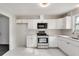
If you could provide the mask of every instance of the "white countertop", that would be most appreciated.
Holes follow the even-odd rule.
[[[79,42],[79,39],[75,39],[70,36],[64,35],[57,35],[60,37],[68,38],[68,39]]]

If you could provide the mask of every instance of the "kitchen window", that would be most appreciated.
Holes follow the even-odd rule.
[[[75,20],[75,32],[79,32],[79,16],[77,16]]]

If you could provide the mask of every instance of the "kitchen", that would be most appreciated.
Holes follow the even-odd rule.
[[[41,19],[36,20],[38,19],[34,20],[36,19],[32,20],[18,19],[16,20],[17,24],[21,24],[25,23],[23,24],[27,23],[28,24],[27,29],[28,27],[27,33],[28,33],[26,37],[26,47],[29,48],[43,48],[41,49],[45,48],[43,49],[48,48],[48,49],[53,48],[51,49],[56,48],[57,50],[57,48],[62,50],[65,54],[66,55],[78,55],[79,53],[77,49],[79,49],[79,48],[75,48],[79,43],[77,41],[79,40],[72,38],[73,37],[69,35],[73,34],[72,35],[74,34],[71,32],[75,31],[71,29],[73,29],[72,25],[74,25],[71,17],[73,16],[71,15],[67,15],[61,18],[53,19],[52,20],[51,15],[48,15],[49,18],[45,18],[44,19],[45,15],[40,15],[39,18]],[[71,45],[68,49],[70,50],[68,51],[69,50],[66,51],[67,48],[69,45],[67,44],[72,44],[72,47]],[[66,40],[67,38],[67,41],[63,42],[62,41]],[[68,46],[66,46],[63,44],[66,43],[66,45],[68,45]],[[74,49],[76,49],[77,52],[74,51]],[[74,47],[73,45],[75,45]],[[71,41],[68,41],[69,40]]]
[[[16,15],[14,22],[16,27],[15,28],[16,28],[15,33],[16,33],[16,38],[15,41],[13,40],[13,42],[11,41],[12,43],[11,42],[12,46],[11,47],[13,46],[13,49],[4,54],[4,56],[8,56],[8,55],[20,55],[20,54],[18,54],[18,52],[16,54],[15,51],[17,50],[18,51],[18,50],[22,52],[25,48],[26,50],[31,51],[30,49],[32,49],[32,51],[36,51],[41,49],[41,51],[45,49],[46,51],[50,49],[57,49],[57,50],[60,50],[64,54],[64,56],[79,56],[79,40],[78,39],[79,39],[78,31],[79,31],[79,27],[78,26],[79,26],[79,17],[78,16],[79,16],[79,6],[78,6],[78,3],[55,3],[54,5],[53,3],[50,3],[50,5],[48,6],[43,8],[43,7],[41,7],[36,4],[33,4],[33,3],[31,4],[30,2],[29,4],[22,4],[22,7],[21,4],[15,4],[15,5],[14,4],[12,5],[10,4],[10,6],[9,6],[9,4],[7,5],[7,4],[4,4],[2,6],[4,5],[4,7],[6,6],[9,6],[10,8],[12,7],[12,8],[15,8],[15,10],[18,10],[18,11],[15,11]],[[20,9],[20,8],[25,7],[23,9]],[[36,6],[36,7],[32,8],[33,6]],[[17,48],[21,48],[21,50]],[[37,50],[33,50],[33,49],[37,49]],[[18,6],[18,9],[17,9],[17,6]],[[59,8],[59,11],[58,11],[58,8]],[[23,12],[20,12],[20,11],[23,11]],[[54,52],[54,53],[57,53],[57,52]],[[5,8],[6,10],[8,9]],[[14,49],[15,51],[12,50]],[[42,55],[40,54],[39,56]],[[19,11],[19,9],[21,10]],[[27,12],[25,10],[27,10]],[[14,47],[13,45],[15,45]],[[13,51],[12,53],[11,51]],[[39,52],[42,53],[42,52]],[[52,8],[52,7],[54,7]],[[29,10],[31,10],[29,11]],[[48,12],[48,11],[50,11]],[[26,13],[28,13],[26,14]],[[13,53],[14,52],[14,54]],[[21,53],[19,52],[19,53]],[[35,53],[33,52],[33,53]],[[35,55],[37,55],[35,54]],[[0,4],[1,5],[1,4]],[[14,6],[13,5],[14,5]],[[77,6],[76,5],[77,5]],[[10,7],[11,6],[11,7]],[[13,7],[12,6],[13,6]],[[25,8],[26,7],[26,8]],[[29,8],[28,7],[29,7]],[[4,9],[4,8],[3,8]],[[11,9],[12,10],[12,9]],[[25,9],[25,10],[24,9]],[[24,10],[24,11],[23,11]],[[36,11],[35,11],[36,10]],[[39,12],[38,12],[39,11]],[[60,11],[60,12],[59,12]],[[75,50],[75,51],[74,50]],[[23,52],[24,53],[24,52]],[[36,52],[37,53],[37,52]],[[22,54],[21,54],[22,55]],[[24,55],[24,54],[23,54]],[[58,55],[57,56],[58,56]]]

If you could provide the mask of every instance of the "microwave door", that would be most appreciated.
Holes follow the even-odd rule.
[[[37,26],[38,29],[47,29],[47,23],[38,23]]]

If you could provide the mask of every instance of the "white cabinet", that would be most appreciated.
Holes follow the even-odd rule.
[[[68,48],[66,52],[69,54],[67,55],[75,56],[79,56],[79,47],[78,47],[70,42],[67,44]]]
[[[56,22],[56,29],[65,29],[66,25],[65,27],[66,23],[64,19],[65,18],[59,18],[61,19],[57,19]]]
[[[32,29],[33,27],[33,23],[31,19],[28,24],[28,29]]]
[[[33,44],[31,36],[27,36],[26,43],[26,47],[29,47],[27,48],[32,47],[33,47],[32,42]]]
[[[26,47],[30,48],[33,47],[37,47],[37,37],[31,36],[27,36],[26,43]],[[55,36],[49,36],[48,40],[49,38],[49,47],[57,47],[57,40]]]
[[[56,37],[50,36],[49,37],[49,47],[57,47],[57,41]]]
[[[72,21],[71,16],[65,16],[67,17],[56,19],[49,19],[48,22],[48,29],[72,29]]]
[[[58,47],[62,50],[67,54],[71,56],[79,56],[79,44],[78,42],[74,41],[71,39],[60,37],[58,37],[59,41],[58,39]],[[78,44],[76,44],[77,42]]]
[[[71,16],[67,16],[64,18],[66,21],[66,29],[72,29],[72,20]]]
[[[30,20],[28,24],[28,29],[37,29],[37,22],[39,21],[35,20]]]
[[[65,22],[64,18],[59,18],[61,19],[52,19],[48,20],[48,29],[66,29],[66,20]]]
[[[50,19],[52,20],[48,20],[48,29],[56,29],[56,20],[54,19]]]
[[[33,44],[33,47],[37,47],[37,37],[32,37],[33,42],[32,40]]]
[[[27,23],[30,21],[26,19],[16,19],[16,23],[18,24],[22,24]]]
[[[26,43],[26,47],[30,48],[33,47],[37,47],[37,38],[36,37],[28,36],[27,35]]]
[[[64,51],[65,51],[65,45],[64,47],[65,44],[61,37],[58,37],[58,47]]]
[[[71,16],[65,16],[67,17],[56,19],[43,19],[45,20],[37,19],[27,19],[29,20],[25,19],[16,19],[16,23],[28,23],[28,29],[37,29],[37,23],[48,23],[48,29],[71,29],[72,27],[72,21]]]

